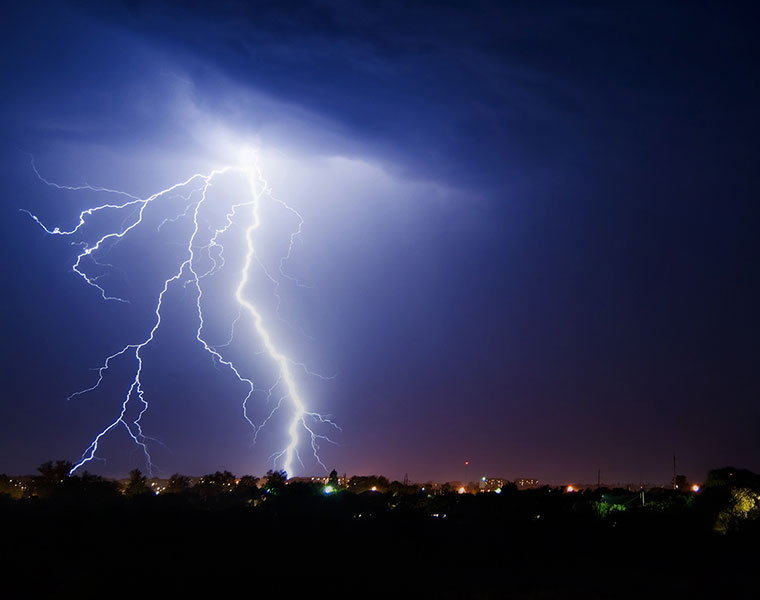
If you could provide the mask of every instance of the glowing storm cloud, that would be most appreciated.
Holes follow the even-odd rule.
[[[94,385],[71,394],[69,399],[98,389],[114,361],[133,356],[136,364],[133,377],[123,398],[119,414],[95,436],[72,469],[72,473],[95,458],[104,437],[121,425],[144,454],[148,472],[154,474],[149,443],[155,441],[143,432],[142,420],[149,408],[142,379],[143,351],[153,340],[161,325],[164,297],[172,286],[190,287],[195,292],[194,305],[197,316],[195,338],[216,364],[223,365],[246,389],[242,402],[242,414],[253,430],[253,440],[278,411],[288,411],[286,446],[270,457],[275,465],[279,462],[290,477],[293,473],[296,460],[303,466],[299,452],[300,434],[306,434],[314,458],[325,469],[319,455],[319,441],[334,443],[323,431],[327,428],[340,429],[335,423],[321,414],[308,410],[295,382],[294,369],[321,377],[287,356],[276,345],[260,311],[245,295],[252,271],[258,267],[273,284],[278,316],[280,304],[279,290],[282,277],[299,283],[283,269],[290,258],[304,222],[300,214],[288,204],[273,196],[261,172],[255,151],[245,149],[237,152],[240,163],[196,174],[146,198],[140,198],[124,191],[87,185],[65,186],[46,180],[31,161],[34,172],[44,184],[58,189],[76,191],[85,190],[118,198],[116,202],[100,204],[82,211],[75,226],[67,230],[56,227],[50,228],[31,212],[25,211],[50,235],[75,237],[74,244],[82,247],[72,266],[73,271],[106,300],[124,302],[128,300],[108,292],[101,275],[88,274],[94,267],[105,270],[114,266],[101,261],[111,248],[144,223],[145,212],[163,201],[180,196],[186,203],[184,211],[161,222],[159,229],[169,221],[192,220],[192,230],[183,242],[185,249],[184,258],[174,272],[165,280],[155,303],[155,320],[141,341],[129,343],[104,359]],[[207,282],[225,268],[225,238],[242,229],[244,255],[236,286],[231,292],[239,310],[231,321],[229,341],[215,346],[204,335],[204,291]],[[267,389],[256,388],[252,379],[243,375],[243,367],[221,353],[221,349],[232,342],[235,330],[241,323],[249,325],[261,341],[264,353],[275,367],[277,378]],[[261,208],[266,203],[295,219],[297,226],[288,233],[287,252],[280,257],[276,272],[267,268],[254,248],[254,233],[262,225]],[[247,189],[244,197],[226,200],[223,207],[224,217],[217,225],[211,225],[212,218],[202,219],[201,215],[217,200],[209,198],[210,187],[224,178],[244,177]],[[93,217],[107,215],[116,216],[126,215],[118,226],[93,242],[80,241]],[[266,418],[258,424],[249,416],[249,403],[256,392],[265,392],[267,401],[274,396],[280,398]]]

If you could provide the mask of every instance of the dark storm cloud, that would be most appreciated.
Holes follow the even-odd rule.
[[[17,150],[36,150],[52,140],[100,148],[161,146],[186,151],[190,141],[175,96],[179,87],[200,111],[225,117],[245,131],[290,113],[315,125],[308,143],[325,155],[360,156],[415,179],[434,180],[466,191],[458,203],[436,210],[416,196],[408,212],[375,214],[376,206],[350,212],[352,226],[366,218],[365,230],[333,230],[355,243],[331,268],[341,288],[325,299],[339,317],[329,326],[340,338],[340,414],[348,470],[369,464],[394,476],[460,478],[455,466],[466,456],[490,474],[549,478],[617,470],[619,479],[667,480],[673,449],[696,475],[730,461],[760,469],[757,440],[758,356],[758,182],[756,174],[760,81],[753,3],[636,2],[615,4],[590,2],[147,2],[122,3],[16,4],[3,24],[3,136],[14,146],[5,165],[10,186],[3,239],[10,257],[22,246],[26,263],[56,264],[46,276],[60,278],[66,263],[17,222],[15,211],[41,195],[34,181],[23,181]],[[50,310],[40,298],[50,293],[38,270],[23,272],[8,262],[6,313],[34,318],[49,311],[48,326],[22,327],[17,318],[8,334],[26,352],[9,360],[3,388],[22,398],[35,374],[27,355],[53,366],[59,358],[49,330],[75,312],[76,301],[63,299]],[[31,432],[50,405],[38,393],[26,409],[6,401],[3,422],[27,423],[2,441],[20,448],[16,431]],[[74,182],[81,178],[51,151],[50,165]],[[80,384],[76,376],[57,367],[60,392]],[[55,457],[51,432],[43,459]]]
[[[643,126],[660,127],[664,119],[681,118],[680,128],[698,126],[707,114],[752,110],[752,99],[742,94],[751,66],[752,33],[746,25],[749,10],[738,3],[723,9],[719,4],[637,3],[614,7],[598,3],[420,2],[357,3],[353,2],[130,2],[121,6],[84,3],[93,13],[148,38],[153,43],[166,43],[198,59],[198,86],[203,89],[202,65],[210,64],[240,82],[331,117],[374,148],[458,180],[498,182],[505,170],[538,169],[602,152]],[[213,89],[200,92],[213,99]]]
[[[376,154],[380,150],[456,179],[500,175],[499,170],[548,152],[551,141],[573,134],[576,122],[588,110],[589,94],[561,72],[563,64],[551,64],[566,41],[571,45],[578,36],[573,24],[590,20],[583,10],[562,10],[547,19],[543,11],[504,8],[498,3],[475,6],[430,4],[292,3],[201,3],[138,3],[102,13],[98,6],[92,10],[113,22],[187,54],[198,58],[196,83],[200,94],[213,99],[213,90],[203,91],[203,65],[211,64],[237,81],[325,115],[349,129],[350,137],[362,138]],[[549,40],[554,52],[542,57],[542,40]]]

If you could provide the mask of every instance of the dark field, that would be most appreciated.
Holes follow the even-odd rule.
[[[692,598],[759,597],[757,578],[759,529],[756,502],[747,513],[736,512],[735,488],[720,485],[697,495],[662,490],[643,507],[623,491],[598,490],[572,494],[549,488],[527,491],[506,490],[501,494],[428,494],[409,487],[405,493],[340,491],[326,496],[318,485],[292,484],[273,490],[235,491],[204,495],[190,490],[181,493],[98,496],[56,492],[45,498],[12,499],[4,495],[0,504],[4,587],[31,597],[232,597],[289,597],[294,594],[314,597],[525,598]]]

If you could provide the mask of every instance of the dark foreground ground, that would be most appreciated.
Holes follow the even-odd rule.
[[[421,493],[400,498],[378,493],[320,495],[316,490],[304,490],[244,503],[175,495],[114,498],[95,503],[74,499],[0,499],[3,598],[45,598],[174,597],[231,598],[325,597],[396,598],[760,598],[760,531],[755,520],[721,534],[713,530],[714,514],[692,508],[629,510],[600,516],[596,501],[566,494],[517,494],[431,497]]]

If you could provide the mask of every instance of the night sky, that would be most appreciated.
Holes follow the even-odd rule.
[[[668,483],[676,453],[680,472],[697,481],[710,469],[731,464],[760,472],[760,272],[758,15],[751,2],[255,2],[19,2],[3,8],[0,111],[2,166],[2,379],[0,383],[0,473],[30,473],[46,459],[77,460],[96,433],[115,418],[130,376],[127,367],[114,369],[98,391],[66,401],[71,393],[94,384],[103,357],[143,338],[151,328],[155,298],[169,268],[177,267],[179,222],[159,237],[147,229],[109,254],[115,267],[102,281],[131,302],[106,302],[70,269],[81,247],[46,233],[22,210],[30,210],[51,226],[74,227],[79,212],[109,199],[100,194],[53,189],[36,178],[29,154],[43,177],[63,185],[117,188],[144,197],[232,159],[231,139],[254,144],[273,192],[303,214],[305,225],[287,269],[309,288],[284,283],[282,311],[292,326],[273,320],[273,335],[289,356],[334,379],[298,376],[306,405],[332,417],[344,430],[322,449],[324,464],[341,472],[441,480],[478,476],[535,477],[548,482],[595,482],[599,468],[605,482]],[[160,475],[221,470],[262,475],[283,443],[284,428],[274,425],[255,445],[240,412],[241,388],[194,340],[193,295],[179,286],[167,304],[165,328],[145,356],[144,388],[151,407],[142,421]],[[118,428],[104,442],[88,470],[113,477],[146,465],[142,454]],[[255,337],[242,334],[235,354],[250,376],[266,376]],[[215,318],[209,335],[222,342],[232,318],[222,289],[208,309]],[[322,473],[307,453],[296,475]],[[250,294],[266,297],[265,281]]]

